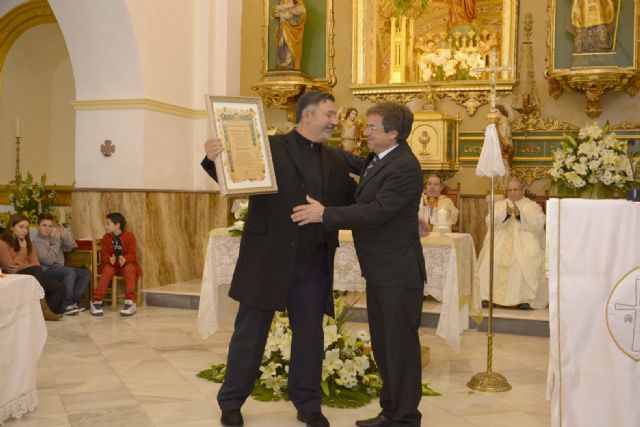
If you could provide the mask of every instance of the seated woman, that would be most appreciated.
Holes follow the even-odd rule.
[[[57,320],[61,319],[62,303],[65,291],[63,284],[45,276],[40,266],[38,258],[29,236],[29,221],[24,215],[14,214],[9,219],[6,230],[0,236],[0,267],[4,272],[30,275],[36,278],[44,290],[46,297],[40,301],[45,320]]]

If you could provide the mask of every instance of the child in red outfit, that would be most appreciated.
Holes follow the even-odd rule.
[[[125,299],[123,308],[120,312],[120,316],[130,316],[136,313],[136,282],[142,271],[137,261],[135,236],[130,232],[126,230],[126,221],[123,215],[119,213],[110,213],[106,215],[105,226],[106,233],[103,237],[102,241],[100,275],[99,281],[94,291],[91,306],[91,315],[96,316],[103,316],[102,304],[106,290],[114,275],[119,275],[123,277],[125,282]]]

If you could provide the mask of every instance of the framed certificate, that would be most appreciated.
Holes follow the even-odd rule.
[[[232,97],[209,95],[205,95],[205,99],[209,117],[211,135],[220,139],[224,147],[224,151],[216,158],[215,163],[219,186],[222,196],[233,195],[243,195],[273,193],[277,192],[277,187],[266,127],[262,99],[258,97]]]

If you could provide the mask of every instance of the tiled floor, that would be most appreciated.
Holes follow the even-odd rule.
[[[214,399],[219,386],[195,377],[196,373],[210,364],[224,362],[230,332],[222,330],[206,340],[200,339],[196,330],[197,311],[143,306],[135,317],[125,319],[107,310],[104,318],[93,318],[86,313],[57,322],[47,322],[49,337],[39,365],[38,388],[41,401],[35,412],[26,415],[20,420],[8,420],[5,426],[93,426],[219,426],[219,412]],[[548,338],[501,335],[495,337],[494,370],[505,375],[514,388],[508,393],[479,393],[464,386],[474,373],[482,371],[486,368],[486,335],[475,332],[466,332],[463,337],[462,352],[458,353],[451,349],[429,329],[424,329],[421,337],[423,342],[431,347],[431,363],[423,372],[423,378],[430,381],[434,389],[443,393],[442,397],[423,397],[420,407],[423,414],[423,425],[430,427],[500,427],[504,426],[535,427],[550,426],[549,404],[544,400],[548,347]],[[284,402],[258,402],[250,399],[243,409],[246,426],[277,427],[304,427],[295,418],[295,412],[291,404]],[[354,420],[374,416],[378,410],[377,402],[354,410],[325,408],[325,413],[334,427],[353,426]],[[355,323],[348,326],[357,329],[367,329],[365,324]]]

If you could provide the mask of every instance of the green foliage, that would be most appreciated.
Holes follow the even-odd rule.
[[[6,227],[8,222],[10,218],[11,214],[10,212],[0,212],[0,226],[7,228]]]
[[[430,0],[392,0],[392,3],[396,10],[397,16],[404,16],[412,7],[417,6],[421,12],[425,12],[429,6]]]
[[[37,216],[41,213],[50,212],[50,208],[55,196],[55,184],[52,190],[46,190],[46,174],[42,175],[36,182],[31,174],[27,172],[27,178],[23,179],[19,176],[14,180],[11,181],[6,191],[9,199],[16,213],[20,213],[28,217],[31,224],[37,224]]]

